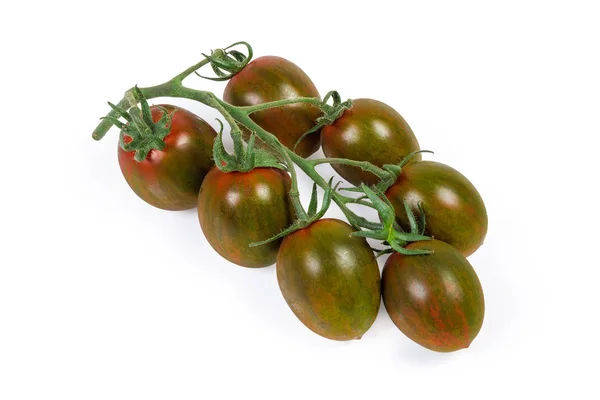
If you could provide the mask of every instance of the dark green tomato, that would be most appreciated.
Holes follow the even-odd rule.
[[[298,318],[310,329],[321,336],[335,340],[344,340],[359,339],[369,328],[376,318],[380,304],[380,275],[378,265],[371,249],[363,238],[349,236],[355,230],[345,222],[334,219],[323,219],[287,236],[282,243],[277,259],[277,276],[280,288],[287,303]]]
[[[428,161],[408,164],[404,167],[397,181],[387,190],[386,195],[394,207],[399,225],[408,230],[410,226],[405,212],[404,201],[408,203],[414,213],[418,213],[418,203],[421,202],[426,218],[426,235],[448,243],[467,256],[473,253],[481,246],[487,233],[488,221],[485,205],[479,193],[470,181],[459,172],[444,164]]]
[[[126,152],[119,145],[118,150],[118,159],[121,170],[128,184],[139,197],[148,203],[159,208],[169,210],[182,210],[194,208],[197,203],[197,198],[200,187],[205,176],[213,165],[212,152],[213,143],[216,133],[212,127],[198,116],[186,110],[170,105],[151,106],[152,117],[155,123],[162,117],[163,112],[159,107],[166,109],[171,115],[171,125],[169,134],[164,139],[166,147],[162,150],[153,149],[141,163],[134,160],[135,152]],[[131,137],[125,136],[123,140],[127,143],[131,142]]]
[[[320,97],[318,90],[308,76],[295,64],[283,58],[271,56],[264,56],[256,59],[250,63],[240,72],[230,79],[225,89],[223,99],[230,104],[237,106],[250,106],[278,100],[289,99],[300,97]],[[320,117],[322,113],[318,108],[307,104],[294,104],[283,107],[266,110],[252,114],[251,118],[264,129],[277,137],[282,144],[291,149],[302,135],[314,126],[316,118]],[[307,157],[317,151],[319,147],[319,131],[306,136],[296,149],[296,153],[303,157]]]
[[[406,249],[434,250],[434,254],[414,256],[407,256],[396,253],[391,255],[384,266],[382,278],[382,292],[385,308],[396,326],[413,341],[431,350],[442,352],[449,352],[467,348],[480,331],[484,318],[485,307],[483,291],[479,279],[467,259],[457,250],[446,243],[436,240],[411,243]]]
[[[323,127],[321,134],[321,143],[326,157],[333,158],[344,158],[359,161],[367,161],[381,168],[384,164],[397,164],[409,153],[419,150],[419,144],[414,134],[408,124],[399,113],[389,106],[379,101],[368,99],[353,100],[353,106],[331,125]],[[376,176],[359,168],[338,164],[332,164],[333,168],[346,180],[356,186],[362,183],[371,185],[379,181]],[[420,161],[421,157],[419,153],[411,158],[411,162]]]
[[[252,243],[262,241],[276,235],[292,224],[293,211],[288,195],[291,185],[291,180],[286,172],[273,168],[257,168],[247,172],[234,172],[226,173],[214,167],[206,176],[198,197],[198,216],[202,230],[211,246],[225,259],[244,267],[265,267],[275,263],[281,240],[256,247],[248,247]]]

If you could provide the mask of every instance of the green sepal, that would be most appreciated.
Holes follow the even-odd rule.
[[[391,242],[393,243],[389,243],[389,244],[394,251],[404,255],[414,256],[415,255],[424,255],[431,254],[434,252],[431,250],[409,249],[407,249],[403,246],[407,245],[398,243]]]
[[[263,167],[270,168],[275,168],[285,170],[285,166],[281,164],[280,160],[273,154],[268,151],[258,148],[256,148],[253,152],[251,156],[253,159],[253,165],[245,171],[255,168]]]
[[[132,104],[128,111],[109,102],[109,106],[115,111],[120,118],[123,118],[128,122],[124,123],[117,118],[111,117],[104,117],[121,130],[119,138],[119,145],[125,151],[129,152],[134,151],[135,153],[134,159],[138,162],[145,160],[150,151],[154,149],[159,150],[163,150],[166,145],[163,139],[170,133],[171,116],[164,107],[159,107],[163,114],[159,120],[155,123],[152,117],[151,108],[141,90],[136,85],[131,91],[126,94]],[[131,137],[130,143],[125,142],[125,136]]]
[[[355,236],[369,238],[383,241],[383,243],[389,245],[392,250],[379,251],[378,256],[384,254],[395,251],[406,255],[429,254],[431,251],[423,250],[410,250],[404,249],[406,245],[412,242],[431,240],[430,237],[423,235],[423,230],[417,222],[416,217],[405,202],[405,209],[408,215],[410,226],[410,232],[404,232],[396,220],[394,208],[386,196],[375,187],[371,188],[363,184],[360,188],[372,203],[369,205],[377,210],[381,223],[367,230],[356,231],[351,235]],[[423,212],[420,217],[424,218]]]
[[[331,203],[332,198],[332,194],[337,188],[337,184],[335,188],[331,186],[333,178],[332,176],[328,182],[328,185],[324,192],[323,200],[322,202],[320,211],[313,216],[308,216],[313,220],[311,223],[322,218],[325,214],[329,208]]]
[[[213,158],[217,167],[224,172],[232,172],[236,171],[243,172],[247,172],[255,168],[274,168],[286,170],[285,168],[277,157],[271,152],[255,147],[256,135],[252,132],[245,149],[243,142],[241,132],[237,126],[232,129],[232,137],[234,144],[234,154],[229,154],[224,147],[222,137],[224,125],[218,118],[217,120],[220,125],[219,131],[213,145]]]
[[[316,213],[318,202],[317,191],[317,187],[316,183],[313,183],[312,192],[308,210],[308,215],[312,215]]]
[[[385,231],[364,231],[360,230],[362,231],[356,231],[352,233],[352,236],[369,238],[373,239],[382,240],[386,240],[387,236]]]
[[[390,248],[386,249],[381,249],[383,250],[375,249],[372,250],[376,251],[376,258],[378,258],[386,254],[389,254],[394,252],[394,249]]]
[[[254,247],[270,243],[278,239],[288,235],[296,231],[304,228],[322,218],[331,204],[332,192],[338,188],[331,186],[333,178],[331,178],[324,192],[323,199],[320,211],[316,213],[317,205],[317,195],[316,186],[313,187],[313,193],[311,199],[311,203],[309,207],[309,211],[306,219],[297,219],[294,223],[284,230],[270,238],[259,242],[251,243],[249,247]]]
[[[235,58],[238,62],[242,63],[245,61],[246,57],[246,55],[236,50],[230,50],[228,53]]]
[[[228,80],[242,70],[251,60],[253,56],[253,52],[251,46],[246,42],[237,42],[223,49],[211,50],[211,55],[202,54],[209,62],[216,77],[210,77],[201,75],[196,71],[193,72],[201,78],[217,81],[223,81]],[[230,50],[228,49],[239,45],[244,46],[248,53],[247,55],[237,50]]]
[[[427,150],[418,150],[410,153],[406,156],[397,164],[386,164],[381,167],[387,172],[387,175],[378,182],[374,187],[381,192],[385,193],[389,187],[390,187],[396,182],[402,171],[402,169],[416,154],[425,153],[433,153],[433,151]]]
[[[381,222],[386,226],[392,227],[392,226],[395,221],[395,215],[394,208],[386,197],[382,193],[377,191],[377,189],[372,189],[367,186],[362,184],[361,188],[362,190],[372,203],[374,207],[378,212]]]
[[[297,146],[309,135],[315,132],[325,126],[333,124],[343,113],[346,110],[352,108],[352,101],[350,98],[344,102],[341,101],[341,97],[337,91],[331,91],[326,94],[321,103],[320,108],[323,114],[315,120],[315,125],[301,136],[295,143],[292,149],[294,152]],[[327,104],[330,98],[334,100],[332,105]]]
[[[420,228],[420,234],[424,235],[426,230],[426,216],[422,206],[422,203],[418,201],[417,206],[419,210]]]
[[[232,166],[235,166],[236,161],[234,157],[229,154],[224,147],[222,139],[222,135],[224,127],[222,122],[218,118],[217,121],[220,125],[220,128],[214,141],[213,148],[213,159],[216,166],[220,169],[225,172],[229,172],[233,171]]]
[[[414,214],[411,209],[407,202],[405,200],[404,205],[405,213],[406,213],[409,223],[411,233],[412,232],[418,232],[420,231]]]

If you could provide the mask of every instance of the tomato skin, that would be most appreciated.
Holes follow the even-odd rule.
[[[395,324],[404,334],[417,343],[431,350],[442,352],[449,352],[467,348],[477,335],[483,323],[485,311],[484,295],[479,279],[467,259],[457,250],[446,243],[436,240],[410,243],[406,248],[434,250],[434,254],[414,256],[405,256],[395,252],[389,257],[384,267],[382,277],[382,296],[386,310]]]
[[[281,239],[258,247],[248,247],[251,243],[265,240],[279,233],[292,224],[293,209],[288,196],[292,181],[286,172],[273,168],[256,168],[248,172],[234,172],[226,173],[214,167],[206,176],[198,197],[198,215],[200,224],[204,234],[210,244],[222,257],[240,266],[256,268],[268,266],[275,263]]]
[[[202,182],[205,176],[214,164],[212,157],[212,148],[216,132],[211,126],[199,117],[189,111],[170,105],[151,106],[152,117],[155,123],[162,117],[163,111],[157,107],[162,107],[172,114],[171,130],[164,140],[166,145],[163,150],[152,149],[144,161],[138,163],[134,158],[136,152],[126,152],[118,145],[118,158],[120,167],[124,177],[131,188],[141,199],[154,206],[163,209],[172,211],[191,209],[196,206],[198,193]],[[132,138],[125,136],[124,140],[129,143]]]
[[[448,243],[460,251],[465,257],[470,255],[480,247],[484,240],[487,232],[488,220],[485,205],[478,191],[466,177],[456,170],[444,164],[430,161],[407,164],[403,169],[398,179],[386,192],[386,196],[394,207],[397,220],[403,228],[408,230],[410,226],[404,208],[404,200],[409,204],[414,213],[418,213],[417,203],[421,202],[426,218],[426,227],[425,234],[434,238]]]
[[[335,219],[321,219],[305,228],[288,235],[283,241],[277,259],[277,277],[281,291],[290,308],[303,324],[316,333],[326,338],[343,341],[360,338],[372,325],[377,315],[380,305],[380,274],[377,262],[371,249],[363,238],[349,236],[355,230],[345,222]]]
[[[326,157],[333,158],[343,158],[360,161],[367,161],[381,168],[385,164],[397,164],[408,154],[420,149],[418,142],[410,127],[400,114],[391,107],[379,101],[370,99],[356,99],[349,110],[344,111],[343,115],[332,124],[323,128],[321,134],[321,143]],[[332,164],[333,168],[346,180],[357,187],[362,183],[369,185],[379,182],[376,176],[359,168],[337,164]],[[421,161],[421,155],[417,154],[411,158],[410,162]]]
[[[320,94],[311,80],[300,68],[293,63],[283,58],[272,56],[265,56],[256,59],[248,64],[243,70],[230,79],[224,91],[223,98],[226,102],[236,106],[251,106],[273,101],[301,97],[315,97],[320,98]],[[282,144],[291,149],[302,135],[313,127],[316,119],[322,115],[321,111],[316,107],[308,104],[295,104],[252,113],[251,118],[260,126],[277,137]],[[307,136],[297,147],[296,153],[304,157],[311,155],[319,149],[319,131]]]

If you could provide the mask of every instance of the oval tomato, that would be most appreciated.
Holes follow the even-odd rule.
[[[226,102],[236,106],[250,106],[272,101],[302,97],[320,97],[318,90],[308,76],[295,64],[283,58],[272,56],[264,56],[256,59],[250,63],[240,72],[230,79],[224,91],[223,98]],[[277,137],[282,144],[291,149],[302,135],[314,126],[316,118],[320,117],[322,113],[317,107],[306,104],[295,104],[252,113],[251,118],[264,129]],[[306,136],[296,149],[296,153],[304,157],[311,155],[319,149],[319,131]]]
[[[212,159],[212,148],[216,132],[211,126],[199,117],[189,111],[170,105],[151,106],[151,112],[154,122],[158,122],[163,115],[163,109],[171,114],[171,122],[170,131],[164,139],[166,147],[162,150],[152,149],[144,161],[138,162],[134,159],[135,151],[126,152],[118,146],[118,159],[121,170],[128,184],[139,197],[148,203],[159,208],[169,210],[182,210],[194,208],[197,203],[197,197],[202,181],[214,163]],[[124,142],[129,143],[132,139],[128,136],[124,136]]]
[[[281,239],[261,246],[249,247],[251,243],[263,241],[277,234],[291,225],[293,212],[288,195],[291,185],[291,180],[286,172],[273,168],[256,168],[248,172],[234,172],[226,173],[214,167],[206,176],[198,197],[198,215],[201,227],[209,243],[225,259],[244,267],[264,267],[275,263]]]
[[[292,233],[285,238],[279,251],[276,268],[279,285],[286,302],[303,324],[316,333],[324,337],[335,340],[359,339],[369,328],[376,318],[380,304],[380,275],[378,265],[371,249],[364,238],[349,236],[355,230],[345,222],[334,219],[322,219],[304,228]]]
[[[410,243],[406,249],[432,250],[434,253],[426,255],[408,256],[395,253],[389,257],[384,267],[382,277],[382,292],[385,308],[396,326],[413,341],[431,350],[442,352],[456,351],[468,347],[477,335],[483,323],[485,308],[483,291],[479,279],[467,259],[457,250],[448,244],[437,240]]]
[[[426,225],[425,234],[434,238],[448,243],[460,251],[463,255],[468,256],[477,250],[483,242],[487,232],[488,220],[485,205],[479,193],[470,181],[459,172],[445,164],[429,161],[422,161],[404,166],[398,179],[386,192],[386,196],[394,207],[397,220],[403,228],[408,230],[410,226],[404,207],[406,201],[416,215],[419,211],[417,203],[421,203],[426,217]]]
[[[409,153],[419,150],[418,142],[410,127],[400,114],[391,107],[381,102],[370,99],[353,100],[352,107],[344,112],[333,124],[322,128],[321,141],[324,153],[328,158],[344,158],[359,161],[367,161],[380,167],[386,164],[397,164]],[[359,168],[338,164],[332,164],[333,168],[346,180],[356,186],[362,183],[369,185],[375,184],[378,180],[376,176]],[[419,153],[411,158],[410,162],[418,161],[422,158]]]

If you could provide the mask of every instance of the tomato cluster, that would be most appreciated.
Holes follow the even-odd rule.
[[[429,254],[407,255],[396,252],[389,257],[381,274],[373,251],[364,238],[352,235],[355,229],[341,220],[321,219],[305,224],[285,237],[260,246],[250,245],[283,232],[298,218],[290,200],[291,179],[285,170],[274,168],[256,168],[245,171],[226,172],[214,164],[212,146],[217,133],[205,122],[186,110],[168,105],[152,107],[152,118],[156,123],[165,112],[170,113],[170,126],[163,149],[151,149],[143,161],[137,161],[133,152],[119,148],[119,161],[125,178],[136,194],[151,205],[168,210],[179,210],[197,207],[199,222],[208,242],[222,257],[240,266],[257,268],[276,264],[277,279],[285,301],[300,321],[317,334],[335,340],[358,339],[369,329],[378,314],[381,298],[389,315],[398,328],[412,340],[429,349],[445,352],[467,347],[480,331],[484,316],[484,296],[478,277],[466,258],[481,246],[487,231],[487,213],[480,194],[466,177],[447,165],[421,159],[417,138],[404,118],[390,106],[372,99],[356,99],[338,119],[306,136],[295,146],[297,141],[314,126],[321,113],[319,108],[307,103],[287,105],[260,111],[251,115],[252,120],[302,157],[309,157],[321,146],[326,157],[368,162],[378,167],[397,164],[397,179],[385,188],[384,195],[393,207],[398,228],[409,232],[415,220],[409,212],[425,215],[424,234],[434,239],[407,244],[406,250],[424,250]],[[250,106],[278,100],[321,96],[310,79],[297,65],[278,57],[261,57],[251,62],[229,80],[223,95],[224,101],[235,106]],[[355,186],[379,184],[380,177],[354,166],[337,163],[332,166],[343,178]],[[125,135],[125,144],[132,140]]]

